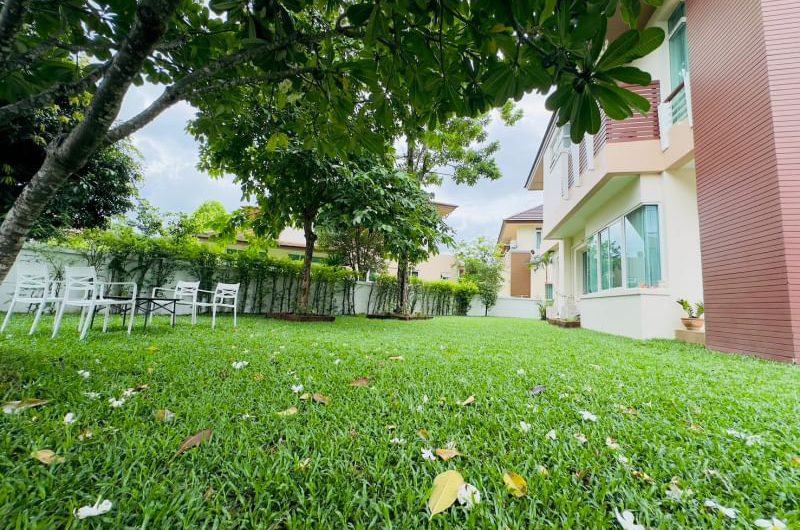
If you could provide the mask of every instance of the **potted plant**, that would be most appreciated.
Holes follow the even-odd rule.
[[[685,299],[680,299],[676,301],[683,309],[688,317],[680,319],[687,330],[699,330],[703,328],[704,324],[704,320],[701,318],[704,313],[704,305],[701,300],[693,305]]]

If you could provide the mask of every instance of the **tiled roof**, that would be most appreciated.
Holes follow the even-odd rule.
[[[534,221],[543,221],[543,205],[539,205],[535,207],[513,215],[504,219],[505,222]]]

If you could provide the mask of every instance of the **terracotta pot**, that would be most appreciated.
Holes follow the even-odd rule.
[[[704,326],[704,320],[699,318],[682,318],[681,320],[683,324],[687,330],[701,330]]]

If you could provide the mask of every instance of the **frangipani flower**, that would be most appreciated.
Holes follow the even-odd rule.
[[[337,358],[334,362],[335,365],[338,365],[342,363],[342,360]]]
[[[617,450],[620,449],[620,445],[618,443],[615,439],[611,437],[607,437],[606,440],[606,446],[613,450]]]
[[[548,439],[552,440],[556,440],[557,438],[557,434],[555,429],[551,430],[545,435]]]
[[[76,422],[76,417],[74,413],[70,412],[65,415],[63,420],[65,425],[70,425]]]
[[[89,378],[91,374],[90,375],[90,371],[86,370],[78,370],[77,373],[79,376],[85,379]]]
[[[304,386],[301,384],[295,384],[291,386],[292,391],[297,394],[302,392],[304,390]]]
[[[584,410],[580,412],[583,420],[586,421],[596,422],[597,420],[597,416],[588,411]]]
[[[755,435],[749,434],[732,429],[727,429],[726,432],[730,435],[737,438],[744,440],[747,446],[751,446],[762,442],[762,437],[759,435]]]
[[[97,399],[101,397],[101,394],[96,392],[91,391],[87,391],[82,394],[90,399]]]
[[[406,440],[402,438],[395,437],[390,440],[390,443],[397,445],[401,445],[406,443]]]
[[[524,421],[520,421],[519,424],[520,430],[524,433],[528,433],[531,429],[531,425]]]
[[[518,376],[524,376],[525,374],[525,370],[521,368],[519,370],[518,368],[517,372],[516,372]]]
[[[431,449],[426,448],[422,448],[421,455],[423,459],[431,461],[435,461],[436,457]]]
[[[737,517],[737,509],[725,507],[719,504],[712,500],[708,499],[704,502],[704,506],[711,509],[716,509],[724,515],[729,518],[734,519]]]
[[[458,491],[457,495],[457,499],[460,504],[464,505],[467,510],[471,510],[474,505],[481,503],[481,495],[479,490],[471,484],[464,483]]]
[[[104,514],[110,511],[114,504],[109,500],[102,500],[98,499],[94,506],[84,506],[76,510],[73,515],[79,519],[84,519],[86,518]]]
[[[760,528],[771,530],[785,530],[789,527],[782,521],[774,517],[768,520],[766,519],[759,519],[755,521],[755,525]]]
[[[235,361],[230,364],[233,368],[238,370],[243,368],[249,365],[249,361]]]
[[[576,439],[579,443],[584,444],[587,442],[587,437],[582,433],[579,432],[574,435]]]
[[[632,512],[625,510],[621,514],[615,510],[615,516],[618,522],[623,529],[624,530],[646,530],[644,526],[639,524],[636,524],[634,516]]]
[[[423,403],[428,403],[429,401],[429,396],[426,394],[424,394],[422,398]]]
[[[109,402],[112,408],[119,408],[123,406],[125,402],[124,398],[117,399],[113,398],[109,398]]]
[[[666,491],[666,495],[668,499],[675,501],[680,501],[683,497],[687,497],[692,495],[692,490],[688,488],[686,490],[682,490],[677,484],[673,482]]]

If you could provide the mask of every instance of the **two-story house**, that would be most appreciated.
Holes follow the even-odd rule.
[[[544,238],[555,242],[555,311],[565,317],[580,314],[582,327],[637,337],[672,337],[681,313],[675,299],[705,300],[706,344],[710,348],[800,363],[800,107],[796,85],[800,82],[800,3],[781,0],[665,0],[661,8],[643,8],[639,23],[663,28],[668,37],[660,49],[635,63],[653,75],[650,86],[632,88],[652,102],[650,114],[619,122],[605,118],[601,132],[573,146],[567,133],[551,122],[526,182],[527,189],[544,191]],[[609,39],[615,38],[624,28],[619,20],[609,24]]]
[[[543,255],[542,247],[548,243],[543,240],[543,206],[539,205],[503,219],[497,241],[502,250],[504,261],[504,282],[499,294],[503,297],[531,298],[541,300],[552,300],[553,285],[549,280],[549,273],[553,270],[543,261],[539,260],[539,267],[535,266],[537,259]]]

